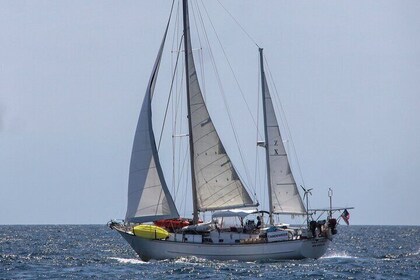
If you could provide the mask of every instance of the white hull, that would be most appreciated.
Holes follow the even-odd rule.
[[[222,244],[200,243],[192,243],[163,240],[157,240],[145,239],[122,231],[118,231],[137,253],[143,261],[147,261],[151,259],[159,260],[193,256],[201,258],[219,260],[229,260],[254,261],[272,259],[295,259],[312,258],[316,259],[325,254],[330,241],[326,238],[292,240],[267,243],[239,244]]]

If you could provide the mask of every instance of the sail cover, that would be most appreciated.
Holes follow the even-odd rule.
[[[131,158],[129,178],[128,195],[128,203],[125,221],[138,223],[163,219],[180,217],[166,184],[160,164],[152,126],[152,121],[151,102],[157,77],[165,40],[168,28],[167,26],[152,72],[143,102],[135,134]]]
[[[267,162],[270,176],[268,179],[271,186],[271,191],[272,207],[271,211],[274,213],[283,214],[306,214],[305,209],[289,164],[287,154],[283,143],[274,109],[265,74],[262,68],[262,78],[264,85],[263,100],[265,108],[266,143],[266,149],[268,149],[268,158]]]
[[[189,96],[191,127],[194,154],[193,159],[196,185],[197,207],[198,211],[204,211],[234,208],[250,206],[254,206],[252,199],[244,187],[233,166],[216,131],[205,104],[199,84],[193,57],[190,35],[190,31],[187,14],[187,25],[186,32],[188,63],[187,75],[189,76]]]

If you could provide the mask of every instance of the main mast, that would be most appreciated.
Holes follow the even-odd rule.
[[[188,14],[188,0],[183,0],[183,22],[184,46],[185,60],[186,80],[185,78],[186,84],[187,101],[188,113],[189,140],[190,155],[191,177],[192,189],[193,211],[193,223],[197,224],[199,219],[198,210],[197,206],[196,183],[194,167],[194,149],[192,129],[191,113],[190,98],[190,86],[189,84],[190,80],[188,59],[188,55],[191,50],[189,50],[189,46],[188,42],[190,41],[189,23]]]
[[[265,105],[266,91],[266,81],[263,62],[263,49],[259,47],[260,59],[261,82],[262,88],[262,99],[263,109],[264,123],[265,145],[266,156],[267,182],[268,187],[269,207],[269,211],[270,223],[272,226],[273,222],[273,213],[274,211],[272,199],[272,193],[270,169],[269,150],[268,136],[267,125],[266,104]]]

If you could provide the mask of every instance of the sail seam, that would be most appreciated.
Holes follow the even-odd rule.
[[[225,170],[214,176],[209,179],[205,180],[206,182],[205,184],[199,185],[201,186],[206,185],[211,181],[217,178],[228,171],[230,170],[227,168]],[[231,181],[235,181],[237,180],[233,180]]]

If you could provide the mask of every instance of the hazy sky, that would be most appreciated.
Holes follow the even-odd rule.
[[[133,138],[140,106],[165,26],[171,1],[0,1],[0,224],[77,223],[105,223],[112,218],[123,218],[125,214],[129,163]],[[355,206],[350,218],[353,224],[420,224],[420,30],[420,1],[233,1],[221,1],[265,51],[290,127],[306,185],[314,188],[311,205],[319,208],[327,205],[327,187],[334,187],[334,202],[340,206]],[[224,12],[216,0],[206,5],[222,41],[226,42],[231,61],[252,110],[256,111],[258,79],[258,50]],[[251,119],[238,92],[226,93],[247,156],[254,153],[255,131],[248,125]],[[217,116],[217,99],[207,95],[209,108],[228,151],[235,153],[235,142],[224,118]],[[168,166],[172,156],[164,152],[160,157]],[[252,175],[255,158],[246,158]],[[239,155],[232,155],[232,160],[240,165]],[[163,73],[158,81],[165,82]]]

